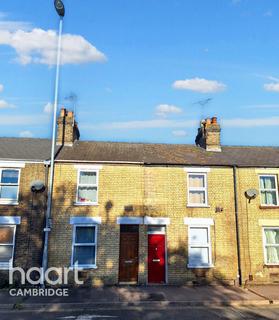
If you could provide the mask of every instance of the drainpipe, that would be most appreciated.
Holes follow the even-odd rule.
[[[241,263],[240,244],[240,240],[239,221],[238,202],[238,198],[237,181],[237,177],[236,175],[237,171],[237,167],[235,166],[233,166],[233,171],[234,189],[234,195],[235,213],[236,236],[237,244],[237,249],[238,267],[238,276],[239,286],[243,285],[242,284],[242,276]]]

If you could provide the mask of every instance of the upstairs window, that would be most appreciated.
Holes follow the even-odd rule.
[[[277,180],[277,176],[275,175],[262,175],[259,177],[260,181],[260,191],[261,205],[268,206],[277,206],[278,204],[278,195]]]
[[[12,268],[13,264],[14,247],[15,239],[15,232],[16,228],[15,226],[1,225],[0,226],[0,269],[7,269]]]
[[[19,170],[17,169],[0,169],[0,203],[6,203],[4,204],[14,203],[18,201],[19,185]]]
[[[74,225],[73,243],[72,262],[72,267],[85,268],[92,268],[96,267],[96,259],[97,225]]]
[[[80,170],[78,175],[77,196],[77,203],[82,204],[97,204],[98,202],[98,171],[94,170],[86,171]]]
[[[206,173],[188,173],[188,205],[191,206],[207,206],[207,177]]]
[[[264,251],[265,259],[265,263],[269,265],[279,265],[279,228],[277,227],[275,228],[264,228],[264,247],[265,253]]]

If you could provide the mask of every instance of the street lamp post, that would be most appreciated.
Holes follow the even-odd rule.
[[[56,143],[56,133],[57,111],[58,102],[59,80],[60,72],[61,50],[61,42],[63,26],[63,18],[65,14],[65,8],[63,2],[60,0],[55,0],[54,3],[55,8],[60,18],[59,25],[58,47],[57,51],[56,72],[55,85],[54,104],[53,113],[52,136],[51,154],[50,163],[50,177],[47,198],[47,203],[46,218],[44,232],[44,240],[43,257],[42,261],[43,275],[48,267],[48,251],[49,233],[51,230],[51,214],[52,202],[53,188],[54,170],[54,166]]]

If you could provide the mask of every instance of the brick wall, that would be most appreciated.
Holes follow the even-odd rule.
[[[194,280],[219,281],[233,283],[237,277],[237,263],[232,169],[212,168],[208,175],[208,190],[209,208],[187,208],[187,183],[186,174],[182,167],[154,167],[110,165],[104,165],[100,171],[99,182],[99,206],[85,206],[75,205],[76,193],[77,170],[72,164],[57,164],[55,171],[54,204],[53,213],[53,227],[50,237],[49,266],[69,266],[71,257],[72,227],[69,222],[71,216],[87,216],[102,217],[102,223],[99,227],[98,238],[97,269],[82,272],[82,276],[88,285],[96,284],[114,284],[118,282],[119,235],[120,235],[119,227],[116,223],[116,218],[122,216],[138,216],[169,217],[171,222],[166,228],[168,264],[168,283],[173,284],[184,284]],[[187,269],[188,243],[187,236],[187,227],[184,223],[183,217],[213,218],[215,223],[211,228],[212,253],[214,266],[212,269],[192,270]],[[139,267],[139,283],[147,283],[147,226],[141,225],[140,230]],[[216,207],[223,207],[223,212],[216,213]]]
[[[16,232],[14,260],[14,267],[21,267],[25,269],[32,267],[39,267],[41,263],[42,245],[44,220],[45,194],[32,194],[30,190],[31,182],[35,180],[45,180],[45,169],[43,164],[30,164],[26,163],[25,167],[21,169],[19,189],[19,205],[0,205],[0,216],[21,216],[21,224],[16,226]],[[8,271],[0,271],[0,286],[6,285],[8,280]]]

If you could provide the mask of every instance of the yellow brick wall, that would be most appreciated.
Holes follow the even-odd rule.
[[[32,267],[40,267],[42,250],[42,245],[45,207],[46,201],[46,194],[32,194],[30,187],[33,180],[45,180],[45,169],[43,163],[26,163],[24,168],[20,168],[19,198],[18,205],[6,205],[0,204],[0,216],[21,216],[21,224],[16,226],[16,233],[14,259],[14,266],[21,267],[25,269]],[[6,284],[8,279],[8,272],[4,271],[0,271],[0,286]]]
[[[182,284],[202,278],[211,281],[224,281],[233,282],[237,277],[237,269],[236,246],[232,168],[212,168],[208,174],[209,208],[187,208],[187,174],[182,167],[153,167],[130,165],[103,165],[99,175],[99,206],[85,206],[75,205],[77,176],[77,169],[71,164],[56,164],[55,177],[53,219],[53,228],[50,237],[49,266],[69,266],[71,257],[72,227],[69,222],[71,216],[96,216],[102,218],[102,223],[99,227],[98,238],[97,269],[82,272],[83,277],[89,285],[106,283],[111,284],[117,283],[118,279],[119,237],[119,227],[116,223],[116,218],[122,216],[137,216],[170,217],[170,224],[166,228],[168,263],[168,283],[173,284]],[[188,246],[187,227],[184,223],[184,217],[213,218],[215,223],[211,228],[212,254],[215,268],[202,270],[187,270],[187,264]],[[139,283],[147,283],[147,226],[140,226],[139,271]],[[223,212],[215,213],[216,206],[223,207]]]
[[[270,220],[274,219],[279,221],[279,207],[271,209],[264,209],[260,208],[261,204],[259,195],[249,203],[245,196],[245,191],[252,188],[259,190],[259,174],[273,174],[277,175],[277,181],[279,174],[279,169],[242,168],[238,170],[237,178],[238,176],[239,203],[240,217],[241,239],[241,255],[243,274],[243,279],[247,281],[249,280],[249,274],[251,280],[256,283],[273,282],[279,281],[279,267],[272,267],[264,265],[263,235],[262,231],[263,227],[258,224],[260,219]]]

